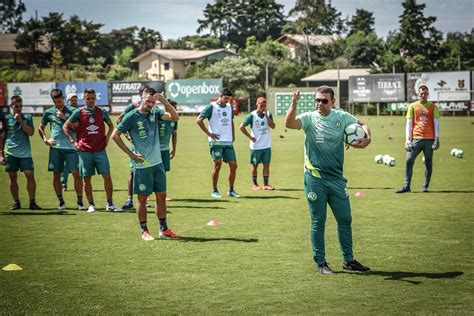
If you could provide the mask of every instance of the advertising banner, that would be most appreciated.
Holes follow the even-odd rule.
[[[210,99],[218,97],[223,86],[222,79],[192,79],[188,80],[168,80],[166,83],[166,96],[176,101],[180,105],[207,105],[210,101]]]
[[[102,106],[105,105],[109,105],[108,86],[108,82],[60,82],[57,87],[62,90],[66,98],[67,94],[73,93],[77,94],[78,98],[78,105],[83,107],[84,103],[84,89],[91,88],[95,90],[97,99],[96,100],[96,105]]]
[[[405,101],[405,81],[404,74],[375,74],[377,75],[357,76],[351,76],[348,83],[349,89],[349,102],[354,103],[379,102],[396,102]]]
[[[52,101],[49,94],[52,89],[56,87],[56,84],[53,82],[44,82],[40,83],[8,83],[7,85],[9,98],[15,95],[21,96],[24,106],[33,105],[51,105]]]
[[[0,106],[6,106],[10,103],[6,101],[6,94],[5,87],[4,83],[0,81]]]
[[[469,108],[470,102],[466,101],[447,101],[443,102],[440,102],[436,103],[438,107],[441,112],[463,112],[468,110]],[[399,112],[407,112],[409,103],[389,103],[388,106],[388,111]]]
[[[126,107],[128,105],[133,102],[139,101],[140,99],[138,91],[142,85],[146,85],[151,87],[155,89],[160,93],[164,91],[164,81],[114,81],[110,82],[111,92],[111,96],[112,112],[122,112]]]
[[[407,73],[407,96],[409,103],[418,100],[417,92],[420,85],[426,85],[429,90],[429,94],[428,101],[470,101],[470,94],[469,92],[471,84],[469,71],[460,71],[456,72],[444,72],[422,73]]]

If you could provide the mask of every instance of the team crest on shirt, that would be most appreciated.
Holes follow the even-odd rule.
[[[226,112],[222,112],[222,116],[225,116],[223,117],[227,116],[227,113]]]
[[[316,193],[311,191],[311,193],[310,191],[307,195],[308,200],[313,201],[315,201],[317,199],[317,195]]]
[[[171,122],[170,125],[172,127],[176,126],[175,125],[175,122]]]
[[[96,120],[92,117],[89,118],[89,123],[94,123],[95,121]]]
[[[337,128],[341,127],[342,124],[339,120],[338,122],[337,120],[336,125]]]
[[[52,163],[49,164],[49,169],[54,169],[54,164]]]
[[[146,185],[144,184],[140,184],[139,187],[140,192],[141,191],[145,191],[146,189]]]
[[[262,121],[261,124],[261,126],[265,126],[265,121]]]

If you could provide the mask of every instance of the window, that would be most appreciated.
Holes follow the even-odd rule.
[[[170,69],[170,63],[166,62],[165,64],[164,62],[164,70],[166,71]]]

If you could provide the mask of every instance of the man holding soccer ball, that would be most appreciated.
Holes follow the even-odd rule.
[[[346,185],[347,180],[343,177],[344,146],[343,137],[344,130],[347,125],[357,123],[361,125],[365,132],[366,136],[354,142],[351,146],[355,148],[365,148],[371,143],[371,135],[369,127],[347,112],[333,108],[335,102],[333,89],[327,86],[322,86],[316,89],[316,110],[296,116],[297,110],[297,104],[300,98],[300,91],[294,92],[291,104],[285,118],[285,127],[293,129],[303,129],[305,136],[305,170],[304,175],[305,191],[311,218],[311,240],[313,251],[313,257],[317,265],[317,271],[322,274],[331,275],[336,273],[329,266],[325,258],[325,245],[324,238],[327,204],[331,207],[337,222],[339,242],[343,257],[343,269],[364,272],[371,270],[354,259],[352,248],[352,230],[351,226],[352,220],[349,194]]]

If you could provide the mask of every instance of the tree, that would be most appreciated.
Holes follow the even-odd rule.
[[[260,71],[258,67],[249,62],[248,58],[240,57],[227,57],[213,64],[204,70],[200,75],[201,78],[218,78],[223,77],[224,85],[229,87],[233,90],[239,90],[248,91],[253,94],[261,88],[257,81],[257,78]]]
[[[279,63],[275,72],[273,78],[272,82],[273,86],[282,87],[287,87],[291,85],[298,86],[301,84],[300,78],[305,77],[306,68],[295,60],[285,59]]]
[[[39,49],[40,44],[42,44],[42,37],[44,34],[44,30],[41,22],[35,19],[31,18],[24,23],[19,31],[15,40],[16,44],[15,43],[16,48],[20,50],[26,61],[27,65],[37,64],[41,63],[43,56]]]
[[[44,37],[48,40],[50,51],[51,56],[56,49],[56,48],[61,46],[60,43],[62,40],[62,29],[66,21],[63,18],[63,14],[55,12],[50,12],[48,16],[42,18],[42,24],[44,31]]]
[[[344,55],[348,60],[351,66],[371,67],[376,60],[379,55],[383,53],[383,40],[378,38],[374,32],[365,33],[361,31],[359,31],[349,36],[346,40],[346,46],[344,51]]]
[[[310,69],[312,66],[312,61],[311,48],[309,42],[309,35],[326,35],[341,34],[345,32],[344,20],[341,17],[341,13],[329,3],[327,5],[324,0],[297,0],[294,8],[290,10],[289,15],[296,19],[293,21],[289,21],[284,28],[285,32],[300,34],[304,36],[307,53],[307,62]]]
[[[219,39],[222,44],[230,43],[235,45],[239,48],[244,47],[247,37],[254,35],[260,41],[264,41],[269,36],[274,39],[280,35],[284,21],[283,6],[278,4],[273,0],[216,0],[214,4],[207,4],[203,13],[204,19],[198,20],[199,26],[196,32],[201,33],[206,30]]]
[[[62,65],[64,61],[62,56],[59,50],[58,51],[57,49],[53,51],[51,59],[51,63],[53,67],[53,79],[57,79],[56,78],[57,69]]]
[[[441,48],[443,56],[443,70],[465,70],[474,69],[474,28],[469,32],[462,33],[460,32],[448,33],[446,39],[443,43]]]
[[[150,49],[152,49],[156,47],[157,42],[161,41],[162,39],[160,32],[156,31],[152,29],[147,29],[143,27],[138,31],[138,33],[136,41],[136,46],[135,46],[137,49],[135,53],[140,54]]]
[[[223,48],[219,39],[214,36],[206,35],[208,36],[192,35],[190,36],[185,36],[175,41],[170,42],[167,46],[168,49],[178,49],[191,50],[195,49],[199,50]]]
[[[16,0],[2,0],[0,3],[0,33],[17,33],[20,29],[23,23],[23,19],[22,16],[25,11],[26,13],[26,5],[20,1],[17,5]]]
[[[349,32],[348,37],[358,32],[361,32],[365,34],[375,33],[374,22],[375,24],[375,19],[372,12],[362,9],[356,9],[356,14],[352,18],[347,24],[349,28]]]
[[[249,60],[253,64],[259,67],[259,74],[257,80],[261,88],[266,87],[266,72],[268,69],[269,82],[272,82],[271,78],[281,61],[287,59],[287,48],[282,44],[269,38],[264,42],[258,42],[255,36],[247,38],[245,49],[241,50],[241,55]]]
[[[425,4],[416,4],[416,0],[405,0],[402,4],[404,10],[399,20],[400,24],[399,31],[395,32],[391,32],[387,38],[384,54],[379,60],[381,70],[390,72],[393,68],[397,71],[413,72],[428,71],[439,69],[442,65],[442,59],[440,47],[440,43],[442,39],[442,33],[436,29],[433,25],[436,20],[434,16],[425,17],[423,11],[426,6]],[[398,54],[400,58],[396,57]]]

